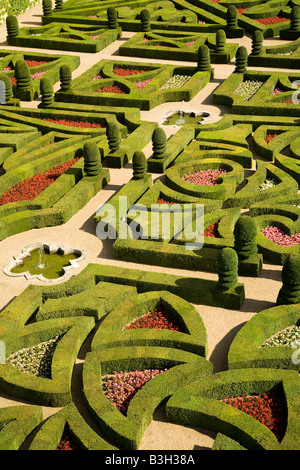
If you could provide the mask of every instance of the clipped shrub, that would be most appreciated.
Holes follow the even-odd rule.
[[[260,55],[262,52],[263,42],[264,38],[263,33],[261,30],[255,30],[252,37],[252,47],[251,54],[254,55]]]
[[[86,142],[83,147],[84,166],[84,170],[86,174],[86,176],[91,177],[99,175],[102,169],[101,158],[99,149],[96,144],[95,142]]]
[[[227,25],[228,29],[236,29],[238,26],[237,16],[238,14],[237,8],[233,5],[230,5],[227,10]]]
[[[162,128],[158,127],[154,130],[154,131],[152,135],[152,141],[153,157],[156,158],[161,159],[165,158],[166,154],[167,144],[167,137],[165,132]]]
[[[52,0],[43,0],[42,5],[43,11],[43,15],[46,16],[51,16],[53,11],[52,8]]]
[[[296,5],[292,8],[291,12],[290,23],[290,30],[295,31],[299,31],[300,29],[300,7]]]
[[[106,129],[106,136],[108,140],[108,143],[110,151],[113,152],[118,150],[120,146],[121,140],[120,132],[117,123],[113,122],[108,122]]]
[[[282,286],[279,292],[277,299],[277,305],[290,304],[295,304],[300,302],[300,253],[291,253],[286,259],[283,266],[282,273]]]
[[[234,229],[234,247],[238,255],[239,259],[246,259],[258,252],[256,237],[257,235],[257,228],[255,220],[252,217],[243,215],[239,218],[236,223]]]
[[[19,34],[19,26],[17,17],[13,15],[8,15],[6,19],[7,35],[10,37],[17,37]]]
[[[238,256],[236,252],[232,247],[226,247],[221,250],[217,259],[218,269],[218,277],[219,285],[222,289],[227,290],[230,288],[235,287],[238,283]]]
[[[49,78],[45,77],[43,77],[40,82],[40,87],[42,102],[42,106],[45,107],[49,107],[53,104],[54,100],[53,93],[53,86],[52,82]]]
[[[237,49],[236,56],[236,66],[234,72],[237,73],[246,73],[247,71],[248,54],[247,50],[245,46],[241,46]]]
[[[32,82],[32,78],[30,70],[26,61],[24,60],[18,60],[15,65],[15,79],[16,77],[17,88],[22,89],[27,89],[31,86]]]
[[[211,69],[210,56],[210,52],[208,46],[205,44],[204,44],[200,46],[198,50],[198,63],[197,67],[199,71],[210,71]]]
[[[136,179],[143,179],[147,174],[147,161],[145,155],[142,151],[136,151],[133,156],[132,165],[133,163],[133,178]]]
[[[224,54],[225,53],[226,39],[226,34],[224,30],[221,29],[217,31],[216,36],[216,45],[215,52],[220,54]]]
[[[151,16],[149,10],[147,9],[143,9],[140,14],[141,27],[141,31],[143,32],[147,32],[151,30],[150,21]]]
[[[70,90],[72,81],[72,72],[70,66],[66,64],[65,64],[60,67],[60,83],[61,91],[66,92]]]
[[[117,11],[114,6],[113,8],[112,6],[107,9],[108,28],[109,29],[116,29],[118,26],[117,15]]]
[[[58,10],[62,10],[63,8],[63,0],[55,0],[55,9]]]
[[[12,84],[9,78],[6,74],[0,74],[0,104],[4,104],[8,102],[12,97]]]

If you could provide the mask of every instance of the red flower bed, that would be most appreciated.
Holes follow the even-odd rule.
[[[258,18],[254,20],[258,22],[259,22],[262,24],[266,25],[279,23],[285,21],[289,21],[289,18],[274,16],[276,17],[264,18]]]
[[[0,196],[0,205],[23,200],[32,200],[36,197],[54,181],[77,161],[81,157],[74,157],[72,160],[61,163],[50,169],[44,172],[38,173],[34,176],[21,181],[17,184],[5,192]]]
[[[159,198],[156,202],[156,204],[174,204],[177,202],[173,201],[169,201],[162,198]]]
[[[222,401],[246,413],[259,421],[273,432],[279,441],[281,441],[285,433],[287,423],[285,403],[282,397],[278,392],[271,391],[261,395],[256,395],[248,396],[244,395],[240,397],[226,397]]]
[[[59,445],[56,449],[57,450],[78,450],[78,447],[74,444],[71,441],[68,435],[64,436],[66,437],[63,437]]]
[[[101,93],[110,93],[121,94],[125,94],[125,91],[124,91],[117,85],[113,86],[107,87],[100,89],[96,90],[96,92]]]
[[[25,59],[26,62],[29,67],[31,67],[41,65],[48,63],[48,61],[38,61],[31,59]]]
[[[218,229],[219,221],[216,221],[216,222],[207,227],[207,228],[204,232],[204,236],[208,237],[219,238],[220,238],[220,233],[219,235]]]
[[[69,121],[64,119],[60,119],[44,118],[36,118],[44,121],[67,126],[71,127],[88,128],[102,128],[106,127],[103,124],[86,122],[87,121]]]
[[[196,185],[205,186],[210,186],[217,185],[218,183],[218,178],[222,175],[226,173],[226,170],[210,169],[206,170],[204,170],[194,173],[186,174],[181,178],[185,181]]]
[[[268,134],[265,139],[266,143],[268,143],[278,135],[279,134]]]
[[[244,11],[248,9],[246,8],[237,8],[238,13],[243,14]]]
[[[142,73],[149,71],[147,70],[142,70],[130,69],[118,67],[114,67],[113,70],[114,73],[119,76],[129,76]]]
[[[174,321],[171,315],[162,308],[156,308],[151,311],[134,320],[127,325],[123,328],[124,330],[133,329],[149,328],[152,329],[166,329],[174,331],[181,331],[178,325]]]

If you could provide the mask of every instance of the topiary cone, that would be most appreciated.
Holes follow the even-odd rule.
[[[110,151],[113,152],[119,149],[121,141],[121,138],[119,128],[116,122],[108,122],[106,129],[106,138],[107,136]]]
[[[283,266],[282,273],[282,286],[279,292],[277,299],[277,304],[294,304],[300,302],[300,253],[293,253],[288,256],[285,261]]]
[[[19,34],[19,26],[17,17],[12,15],[8,15],[6,19],[7,35],[9,37],[14,38],[12,37],[17,37]]]
[[[46,107],[50,107],[53,103],[54,101],[53,90],[53,86],[52,82],[49,78],[45,77],[43,77],[40,82],[40,87],[42,102],[42,106],[46,108]]]
[[[241,46],[237,49],[236,56],[236,66],[234,72],[237,73],[245,73],[247,72],[248,58],[248,54],[247,50],[245,46]]]
[[[154,131],[152,135],[152,143],[153,157],[158,159],[162,159],[165,157],[166,153],[167,141],[167,137],[165,132],[162,128],[158,127],[154,130]]]
[[[147,161],[145,155],[142,151],[136,151],[133,156],[133,162],[132,160],[133,166],[133,178],[136,179],[143,179],[147,174]]]
[[[13,97],[11,80],[9,78],[6,74],[0,74],[0,104],[5,104]]]
[[[256,237],[257,237],[257,228],[255,220],[249,216],[241,216],[237,221],[234,228],[234,247],[238,255],[239,259],[243,260],[248,258],[258,252]]]
[[[72,80],[72,72],[69,66],[65,64],[60,67],[60,87],[62,92],[67,92],[71,88]]]
[[[298,6],[293,6],[292,10],[291,11],[290,26],[290,30],[295,31],[299,31],[300,29],[300,7]]]
[[[63,0],[55,0],[55,9],[58,10],[62,10],[63,8]]]
[[[32,82],[32,76],[30,70],[26,61],[24,60],[18,60],[15,65],[15,79],[16,77],[17,88],[24,90],[29,88],[31,86]]]
[[[262,52],[263,42],[264,38],[263,34],[261,30],[255,30],[252,37],[252,47],[251,54],[254,55],[260,55]]]
[[[141,31],[143,32],[147,32],[151,30],[150,21],[151,16],[149,10],[147,9],[143,9],[140,14],[141,27]]]
[[[216,36],[216,45],[215,52],[220,54],[224,54],[225,53],[226,41],[226,34],[224,30],[221,29],[217,31]]]
[[[238,26],[238,22],[237,18],[238,14],[237,8],[233,5],[230,5],[227,10],[227,25],[228,29],[236,29]]]
[[[117,15],[117,11],[114,6],[113,8],[112,6],[107,9],[108,27],[108,29],[116,29],[118,26]]]
[[[46,16],[51,16],[53,12],[52,5],[52,0],[43,0],[42,5],[43,11],[43,15]]]
[[[209,71],[211,70],[210,57],[210,53],[209,49],[207,45],[204,44],[200,46],[198,50],[198,62],[197,69],[200,71]]]
[[[219,276],[218,282],[221,289],[227,290],[234,287],[238,284],[238,256],[235,250],[229,247],[224,247],[220,252],[217,259],[218,271],[218,278]]]
[[[83,147],[84,166],[84,170],[86,174],[86,176],[91,177],[96,176],[100,174],[102,170],[101,157],[99,149],[95,142],[86,142]]]

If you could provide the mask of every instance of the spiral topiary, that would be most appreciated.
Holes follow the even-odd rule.
[[[255,30],[252,37],[252,47],[251,54],[254,55],[260,55],[262,52],[263,42],[264,38],[263,33],[261,30]]]
[[[63,8],[63,0],[55,0],[55,9],[58,10],[62,10]]]
[[[70,66],[66,64],[65,64],[60,67],[60,87],[62,92],[66,92],[70,90],[72,82],[72,72]]]
[[[208,46],[204,44],[203,44],[199,47],[198,52],[198,60],[197,69],[200,71],[210,71],[211,69],[210,56],[210,52]]]
[[[238,284],[238,256],[235,250],[229,247],[224,247],[220,252],[217,259],[218,271],[218,279],[219,287],[224,290],[227,290],[234,287]]]
[[[106,136],[108,140],[108,143],[110,151],[113,152],[119,149],[121,141],[121,138],[119,128],[116,122],[109,122],[107,123],[106,132]]]
[[[147,174],[147,161],[145,155],[142,151],[136,151],[133,156],[133,162],[132,160],[133,166],[133,178],[136,179],[143,179]]]
[[[94,142],[86,142],[83,147],[84,166],[84,170],[86,174],[86,176],[91,177],[96,176],[100,174],[102,170],[101,157],[99,149],[96,143]]]
[[[42,4],[43,14],[45,16],[51,16],[53,12],[52,7],[52,0],[43,0]]]
[[[238,18],[237,20],[238,13],[237,9],[234,5],[230,5],[227,10],[227,28],[233,30],[231,29],[236,29],[238,26]]]
[[[278,305],[300,303],[300,253],[293,253],[288,256],[285,261],[283,266],[282,273],[282,286],[278,294],[277,301]]]
[[[236,58],[236,66],[234,72],[237,73],[246,73],[247,71],[248,58],[248,54],[247,50],[245,46],[240,46],[237,50],[235,58]]]
[[[140,14],[141,27],[141,31],[144,32],[150,31],[151,30],[150,21],[151,15],[148,9],[143,9]]]
[[[239,259],[243,260],[248,258],[253,255],[257,253],[258,250],[256,238],[257,236],[257,228],[255,220],[251,217],[246,215],[242,215],[237,221],[234,228],[234,247],[237,253]]]
[[[224,30],[221,29],[217,31],[216,36],[216,45],[215,52],[220,54],[224,54],[225,53],[226,39],[226,34]]]
[[[6,19],[7,36],[12,38],[13,37],[17,37],[19,34],[19,26],[17,17],[13,15],[8,15]]]
[[[116,8],[112,6],[107,9],[108,28],[109,29],[115,29],[118,27],[117,12]]]
[[[290,30],[295,31],[299,31],[300,29],[300,7],[295,5],[292,9],[291,11],[290,24]]]
[[[26,61],[21,59],[22,60],[18,60],[15,64],[15,75],[17,86],[17,88],[24,90],[29,88],[31,86],[32,82],[32,76],[28,65]]]
[[[12,84],[10,79],[9,78],[6,74],[0,74],[0,104],[5,104],[13,97],[12,90]]]
[[[45,77],[43,77],[40,82],[40,87],[42,102],[42,107],[49,107],[53,104],[54,100],[53,93],[53,86],[52,82],[49,78]]]
[[[162,159],[165,157],[166,153],[167,141],[167,137],[165,132],[161,127],[157,127],[154,131],[152,135],[152,143],[153,157],[158,159]]]

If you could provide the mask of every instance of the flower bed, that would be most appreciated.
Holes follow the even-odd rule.
[[[176,74],[168,80],[161,88],[161,90],[168,89],[176,88],[180,88],[184,85],[189,81],[191,77],[187,75],[184,75]]]
[[[70,127],[87,128],[102,128],[106,127],[102,124],[98,123],[91,123],[87,121],[75,121],[62,119],[42,118],[38,118],[38,117],[35,119],[39,119],[48,122],[56,124],[63,125]]]
[[[121,94],[125,94],[125,91],[121,89],[118,85],[114,85],[114,86],[105,87],[101,89],[97,89],[96,92],[99,93],[108,93]]]
[[[101,73],[97,74],[97,76],[93,78],[93,82],[94,80],[98,80],[103,79],[103,77]]]
[[[125,77],[137,74],[145,73],[146,72],[150,70],[141,70],[126,68],[119,67],[115,67],[114,66],[113,71],[116,75]]]
[[[76,444],[74,444],[68,435],[65,435],[62,439],[59,445],[56,449],[57,450],[79,450]]]
[[[126,415],[130,402],[137,392],[150,380],[159,374],[164,372],[168,369],[163,370],[155,369],[147,369],[139,371],[139,370],[128,372],[114,372],[114,374],[102,376],[102,384],[105,395],[122,414]]]
[[[205,237],[220,238],[220,235],[218,230],[219,222],[220,221],[216,221],[216,222],[208,226],[204,232],[204,234],[203,234]]]
[[[261,18],[253,19],[256,21],[264,25],[276,24],[281,22],[288,21],[289,21],[289,18],[282,17],[276,16],[275,17],[265,18]]]
[[[259,187],[259,191],[263,191],[268,189],[277,185],[278,184],[274,181],[276,180],[270,179],[266,179],[265,182],[262,183]]]
[[[175,204],[175,201],[170,201],[166,200],[163,198],[159,198],[156,202],[156,204]]]
[[[281,246],[292,246],[299,245],[300,243],[300,233],[297,233],[293,235],[289,235],[285,234],[282,230],[277,227],[272,226],[268,226],[261,230],[261,232],[263,235],[274,243]]]
[[[183,180],[190,183],[197,185],[204,186],[214,186],[218,184],[218,180],[220,176],[226,173],[226,170],[208,169],[209,170],[204,170],[194,173],[187,174],[182,177]]]
[[[46,64],[50,61],[37,61],[33,59],[25,59],[26,62],[29,67],[37,66]]]
[[[244,98],[245,101],[248,101],[254,96],[264,83],[265,82],[254,80],[247,80],[243,82],[242,82],[235,91],[234,93],[239,95]]]
[[[8,190],[3,193],[0,197],[0,205],[23,200],[32,200],[36,197],[54,181],[62,174],[66,172],[80,157],[74,157],[72,160],[61,163],[50,169],[44,172],[38,173],[34,176],[21,181],[17,184]]]
[[[281,441],[285,433],[287,422],[285,403],[280,393],[274,390],[260,395],[255,395],[249,396],[245,395],[238,397],[226,397],[222,401],[246,413],[259,421],[274,433],[278,440]]]
[[[51,367],[53,355],[58,343],[66,332],[67,331],[62,331],[53,338],[31,347],[21,349],[12,354],[7,358],[7,362],[18,369],[29,374],[44,378],[51,378]]]
[[[270,93],[270,95],[274,95],[278,94],[283,93],[283,89],[282,91],[279,87],[277,87],[272,91],[274,92]]]
[[[279,135],[277,134],[273,133],[275,134],[268,134],[265,139],[265,142],[268,143],[276,137]]]
[[[174,331],[180,331],[179,327],[174,321],[171,315],[167,312],[161,307],[160,308],[156,308],[140,317],[135,319],[123,328],[123,330],[134,329],[146,328],[155,329],[166,329]]]
[[[296,342],[300,342],[300,327],[295,325],[292,325],[277,333],[267,340],[262,346],[263,347],[267,346],[268,347],[285,346],[292,347]]]
[[[142,81],[134,82],[134,86],[135,85],[138,87],[139,91],[140,91],[152,81],[152,79],[150,79]]]

